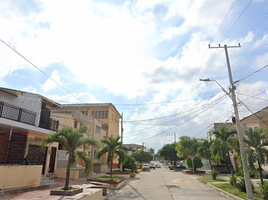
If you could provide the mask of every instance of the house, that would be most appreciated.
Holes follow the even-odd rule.
[[[96,140],[100,142],[102,139],[106,138],[107,134],[106,130],[102,128],[103,123],[96,119],[91,116],[88,116],[88,111],[82,113],[77,107],[72,105],[68,106],[64,105],[62,108],[54,109],[52,112],[51,117],[55,120],[59,121],[59,129],[66,127],[70,128],[77,129],[84,127],[87,127],[87,132],[84,133],[84,137],[88,137]],[[66,151],[59,144],[59,149],[57,157],[57,168],[55,172],[56,177],[65,178],[66,174],[66,170],[68,159],[68,155],[66,155]],[[102,169],[100,169],[100,172],[103,172],[107,170],[106,161],[104,157],[99,161],[96,155],[96,150],[91,146],[85,148],[87,149],[83,149],[82,145],[79,150],[86,151],[91,158],[95,163],[103,163]],[[76,178],[84,176],[85,163],[79,159],[77,161],[77,166],[72,168],[72,171],[79,171]],[[71,171],[71,178],[75,178],[73,174]]]
[[[45,153],[40,149],[40,141],[53,131],[58,130],[58,122],[51,119],[50,114],[52,109],[61,107],[59,104],[45,97],[38,94],[0,87],[0,92],[0,189],[6,189],[16,187],[22,187],[36,185],[40,184],[41,174],[45,176],[49,173],[53,173],[55,168],[56,155],[58,143],[54,143],[50,146],[46,148]]]
[[[214,139],[214,137],[212,133],[214,131],[219,131],[221,127],[230,127],[234,124],[232,123],[220,122],[222,123],[214,123],[209,126],[206,128],[207,134],[207,138],[210,142],[211,139]]]
[[[124,146],[126,146],[129,150],[128,154],[131,155],[131,153],[132,153],[138,150],[143,150],[146,148],[142,145],[132,144],[124,144]]]
[[[100,141],[101,139],[111,137],[118,137],[119,135],[120,125],[119,121],[121,118],[121,116],[113,104],[109,103],[87,103],[83,104],[63,104],[61,109],[57,109],[53,112],[53,117],[57,117],[54,115],[58,115],[60,110],[61,112],[66,114],[73,115],[71,117],[55,118],[64,126],[68,125],[70,127],[75,128],[79,128],[81,125],[88,124],[90,128],[90,132],[93,138]],[[97,159],[95,150],[91,149],[90,154],[95,162],[99,162]],[[118,162],[117,158],[114,161],[113,168],[117,168]],[[101,159],[101,163],[106,163],[106,158],[105,156]],[[68,120],[69,118],[73,118],[74,120]]]

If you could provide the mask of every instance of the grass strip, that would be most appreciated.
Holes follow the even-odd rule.
[[[123,177],[114,176],[113,175],[112,180],[110,176],[102,176],[100,177],[90,179],[93,180],[108,181],[113,181],[117,182],[125,178]]]

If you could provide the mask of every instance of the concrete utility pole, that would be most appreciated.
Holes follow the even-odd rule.
[[[174,141],[176,144],[176,133],[174,133]]]
[[[243,169],[244,173],[244,177],[246,186],[247,196],[249,200],[253,200],[253,196],[249,173],[246,160],[245,151],[245,145],[243,140],[244,138],[244,134],[242,128],[241,130],[239,115],[237,107],[236,96],[235,91],[236,87],[234,86],[233,81],[231,69],[230,64],[228,53],[228,49],[226,48],[234,48],[241,47],[239,43],[238,46],[226,46],[228,45],[221,46],[220,43],[218,47],[210,47],[210,45],[209,44],[209,48],[224,48],[227,62],[228,71],[230,84],[230,88],[231,98],[233,102],[234,112],[235,112],[236,124],[237,131],[239,142],[241,156]]]
[[[123,113],[122,113],[121,126],[121,142],[123,145]]]

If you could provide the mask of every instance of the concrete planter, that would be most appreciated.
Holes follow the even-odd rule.
[[[68,196],[72,196],[83,192],[83,188],[75,188],[68,190],[61,190],[64,188],[57,188],[59,189],[54,189],[50,191],[50,195],[59,195]]]

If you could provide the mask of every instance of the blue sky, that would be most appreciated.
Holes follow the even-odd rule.
[[[11,0],[2,0],[0,6],[0,22],[1,26],[0,39],[11,46],[54,80],[60,84],[77,97],[77,99],[54,83],[50,79],[11,50],[4,43],[0,41],[0,86],[37,93],[61,103],[90,103],[109,102],[114,104],[120,113],[124,113],[124,143],[131,143],[144,144],[148,148],[160,149],[163,145],[174,141],[174,132],[178,138],[185,135],[202,138],[206,136],[206,127],[215,122],[224,122],[233,116],[232,104],[230,100],[214,82],[199,82],[199,78],[210,78],[218,81],[227,90],[229,85],[224,49],[208,49],[208,43],[212,46],[225,45],[234,46],[241,42],[241,48],[230,48],[229,52],[234,81],[243,78],[268,64],[268,2],[263,0],[242,1],[234,0],[218,1],[210,0],[172,1],[164,0],[108,1],[78,0],[80,1],[26,0],[17,1]],[[268,69],[265,68],[236,84],[238,97],[254,112],[268,105],[267,91],[268,87],[267,75]],[[241,119],[251,113],[243,106],[239,106]]]

